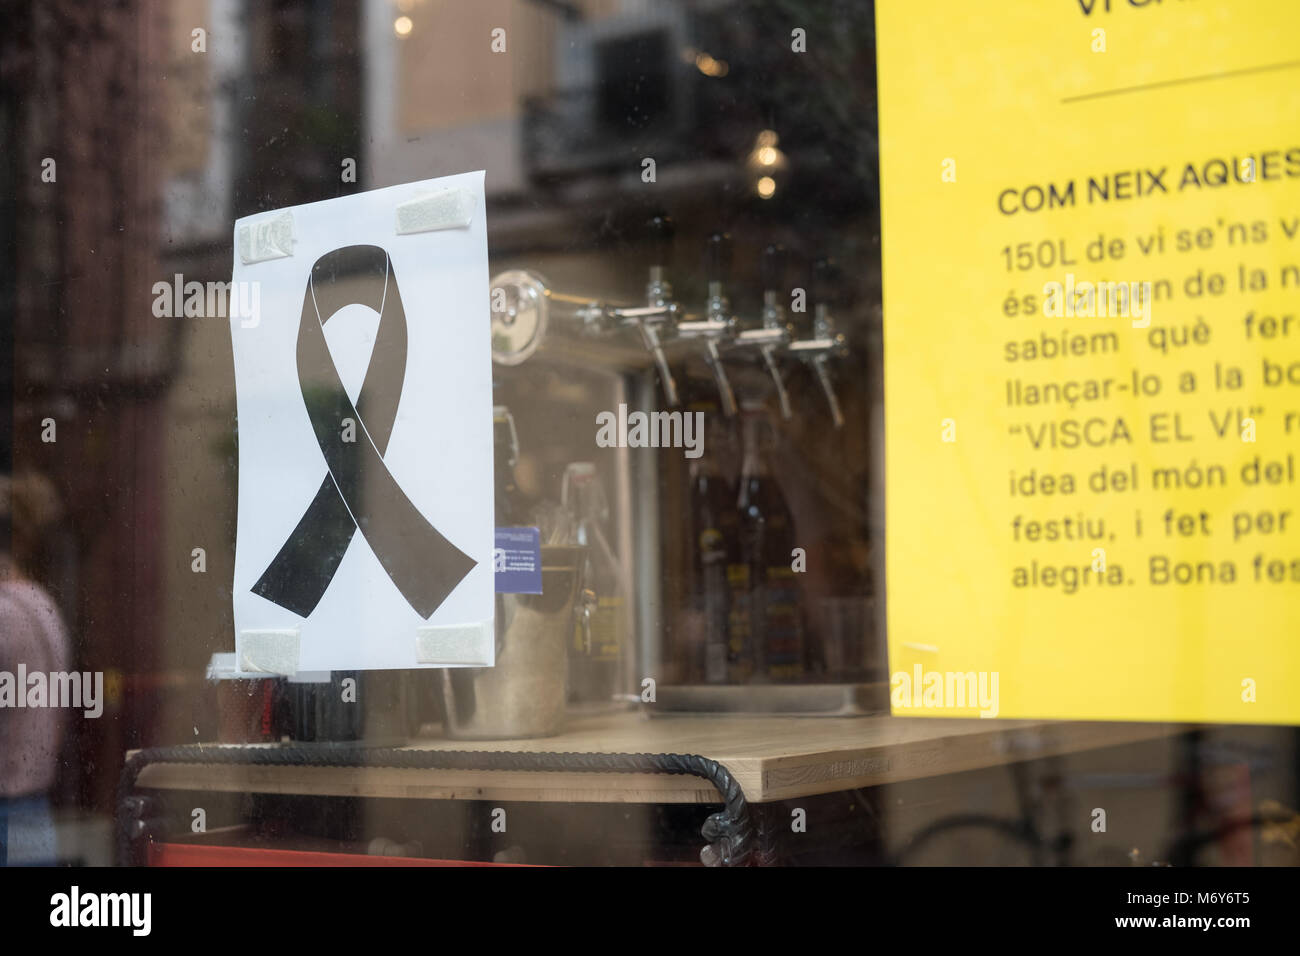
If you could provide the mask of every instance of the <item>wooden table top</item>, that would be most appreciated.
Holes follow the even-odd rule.
[[[718,761],[739,781],[749,802],[766,802],[991,767],[1022,760],[1114,746],[1172,736],[1188,725],[1140,723],[1027,721],[873,716],[846,718],[807,717],[673,716],[650,719],[636,712],[571,720],[562,734],[545,738],[471,742],[432,737],[411,741],[406,750],[696,754]],[[202,764],[149,764],[140,775],[137,786],[151,788],[337,796],[522,801],[659,803],[720,803],[718,791],[702,777],[669,774],[415,769],[376,767],[311,767]]]

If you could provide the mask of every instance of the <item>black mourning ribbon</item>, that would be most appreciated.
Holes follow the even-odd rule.
[[[444,538],[410,501],[383,461],[402,391],[407,355],[407,325],[397,281],[387,251],[373,245],[352,245],[329,252],[314,263],[305,293],[297,341],[297,369],[300,388],[327,470],[313,501],[251,591],[305,618],[310,615],[323,597],[356,531],[360,531],[396,587],[415,610],[427,620],[477,563]],[[324,338],[324,325],[340,308],[357,303],[374,309],[380,317],[370,361],[355,405],[349,400]],[[319,397],[308,398],[308,383],[329,383]],[[354,441],[343,441],[345,418],[354,421]]]

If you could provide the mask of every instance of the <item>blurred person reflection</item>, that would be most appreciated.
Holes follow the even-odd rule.
[[[27,687],[16,686],[20,663],[27,673],[67,671],[70,661],[69,639],[56,606],[49,594],[29,576],[43,534],[62,514],[58,496],[50,482],[34,472],[0,476],[0,682],[8,683],[13,695],[0,683],[0,865],[51,864],[56,860],[55,835],[47,792],[55,781],[64,711],[54,706],[17,708],[17,695],[26,695]]]

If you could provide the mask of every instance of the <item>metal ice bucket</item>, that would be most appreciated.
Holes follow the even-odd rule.
[[[565,716],[569,642],[573,639],[575,623],[587,629],[596,596],[584,586],[585,546],[545,546],[541,548],[542,594],[497,594],[496,619],[496,666],[489,668],[461,668],[441,670],[440,681],[443,727],[448,737],[460,739],[494,739],[550,736],[559,732]]]

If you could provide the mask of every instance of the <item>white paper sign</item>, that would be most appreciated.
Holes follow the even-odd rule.
[[[258,214],[236,222],[232,301],[253,306],[230,310],[238,409],[239,482],[234,597],[237,670],[275,673],[493,664],[494,659],[492,398],[484,172],[479,171]]]

